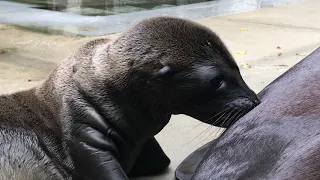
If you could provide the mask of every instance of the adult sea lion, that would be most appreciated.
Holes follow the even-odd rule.
[[[183,180],[190,179],[190,172],[194,166],[190,164],[191,159],[198,161],[204,156],[191,179],[198,180],[264,180],[320,180],[320,102],[319,98],[320,94],[320,47],[318,49],[291,68],[285,73],[276,79],[258,94],[261,99],[261,104],[243,117],[226,130],[222,136],[215,141],[213,141],[211,146],[202,147],[202,151],[208,152],[204,155],[199,153],[195,153],[186,160],[177,171],[178,179]]]
[[[228,126],[259,103],[257,96],[244,82],[234,60],[217,35],[201,25],[182,19],[167,17],[158,17],[145,20],[138,23],[115,40],[111,41],[103,39],[91,41],[80,48],[77,52],[67,59],[49,75],[43,84],[32,89],[8,95],[0,96],[0,136],[1,142],[0,179],[22,179],[26,180],[45,179],[76,179],[109,180],[128,179],[127,175],[142,175],[159,172],[167,167],[170,161],[164,153],[154,137],[168,122],[172,114],[186,114],[204,122],[224,127]],[[216,116],[223,116],[216,121]]]

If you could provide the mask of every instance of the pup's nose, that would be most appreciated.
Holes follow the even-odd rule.
[[[253,90],[249,89],[249,92],[247,92],[248,96],[251,97],[250,99],[256,106],[260,104],[261,103],[260,99],[257,95]]]

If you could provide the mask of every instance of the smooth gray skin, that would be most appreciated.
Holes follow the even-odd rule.
[[[275,80],[262,90],[258,95],[261,99],[261,104],[240,119],[224,132],[222,136],[213,142],[211,146],[201,147],[206,154],[196,152],[186,158],[176,171],[176,174],[179,180],[189,180],[190,176],[186,173],[182,172],[189,168],[193,175],[192,180],[258,180],[316,180],[320,179],[320,135],[319,131],[320,123],[320,105],[319,101],[320,91],[320,47],[312,53]],[[192,164],[190,167],[190,159],[195,159],[199,164],[195,172]]]
[[[26,180],[47,179],[92,179],[96,180],[105,179],[128,179],[127,174],[142,175],[159,172],[167,167],[170,161],[156,141],[154,137],[168,122],[172,114],[185,114],[196,118],[202,121],[224,127],[229,125],[259,103],[257,96],[245,83],[234,60],[222,42],[211,30],[192,22],[176,18],[164,17],[158,17],[142,21],[125,32],[117,39],[113,41],[102,39],[91,41],[83,46],[71,56],[62,62],[47,78],[44,83],[32,89],[8,95],[0,95],[0,137],[1,141],[0,152],[0,179],[22,179]],[[223,113],[227,115],[216,122],[212,120],[213,116],[219,114],[221,106],[225,108]],[[152,157],[147,154],[158,155]]]

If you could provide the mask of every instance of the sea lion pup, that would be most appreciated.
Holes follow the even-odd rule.
[[[255,93],[245,84],[231,55],[218,37],[208,29],[193,22],[177,18],[163,17],[158,17],[145,20],[138,23],[115,40],[109,42],[103,39],[90,42],[85,45],[53,71],[41,86],[25,91],[0,97],[1,147],[0,175],[2,179],[76,179],[107,180],[128,179],[127,174],[140,175],[159,172],[167,167],[170,161],[164,153],[154,137],[168,122],[172,114],[186,114],[207,123],[225,127],[260,103]]]
[[[258,94],[261,99],[261,104],[236,122],[229,128],[224,133],[221,137],[212,142],[211,146],[201,147],[202,151],[207,151],[204,157],[193,176],[192,180],[286,180],[316,180],[320,179],[320,129],[320,104],[319,100],[320,92],[320,47],[318,49],[291,68],[285,73],[276,79]],[[185,180],[190,179],[187,173],[183,174],[183,172],[190,164],[188,159],[182,168],[177,170],[178,174],[180,180]],[[189,159],[198,160],[204,154],[198,153],[194,153]]]

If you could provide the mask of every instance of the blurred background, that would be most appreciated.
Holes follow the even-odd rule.
[[[11,0],[14,2],[26,3],[33,4],[35,8],[48,10],[65,12],[84,15],[93,16],[102,15],[100,16],[107,15],[114,15],[124,13],[130,13],[140,11],[157,9],[177,6],[182,5],[191,4],[210,1],[211,0],[51,0],[53,1],[47,0],[46,1],[40,0]]]
[[[12,24],[52,33],[68,33],[87,36],[94,36],[120,32],[137,21],[150,17],[160,15],[167,15],[190,19],[193,19],[218,16],[248,11],[265,7],[276,6],[296,1],[298,0],[10,0],[8,1],[0,1],[0,22]]]

